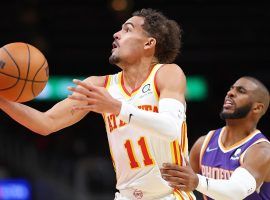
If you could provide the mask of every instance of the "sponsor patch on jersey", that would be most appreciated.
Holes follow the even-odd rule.
[[[143,192],[141,190],[135,189],[137,190],[134,190],[133,194],[136,199],[142,199],[143,196]]]
[[[241,149],[239,148],[238,148],[233,155],[233,157],[232,155],[230,159],[233,160],[239,160],[239,157],[241,153]]]
[[[146,84],[142,89],[142,92],[145,93],[149,91],[150,91],[150,84]]]

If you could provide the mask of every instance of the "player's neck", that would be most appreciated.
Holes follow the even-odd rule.
[[[139,87],[147,78],[155,65],[154,63],[152,64],[148,62],[149,63],[142,63],[134,65],[129,65],[129,66],[124,68],[123,71],[123,77],[125,86],[128,91],[131,92],[135,89]]]
[[[226,122],[226,126],[224,132],[222,140],[224,146],[226,147],[231,146],[236,143],[247,137],[249,135],[256,130],[256,126],[252,123],[249,123],[245,120],[227,120]]]

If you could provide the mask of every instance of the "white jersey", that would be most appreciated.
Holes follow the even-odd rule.
[[[160,199],[168,195],[174,194],[177,199],[195,199],[195,197],[192,193],[174,190],[168,186],[167,182],[161,177],[160,169],[164,162],[176,163],[180,165],[184,164],[184,157],[188,158],[188,144],[186,130],[186,123],[183,123],[182,130],[177,140],[173,142],[169,142],[156,136],[149,130],[143,127],[127,124],[122,121],[114,114],[107,113],[103,115],[105,121],[110,150],[116,173],[117,183],[116,187],[120,192],[121,194],[129,199],[140,199],[144,200],[151,199]],[[140,87],[135,90],[130,94],[125,88],[122,72],[107,77],[105,85],[106,88],[113,98],[127,103],[144,110],[151,112],[158,112],[159,93],[155,85],[155,75],[158,69],[163,65],[157,63],[153,68],[148,77]]]

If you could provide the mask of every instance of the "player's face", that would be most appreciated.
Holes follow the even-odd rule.
[[[148,38],[147,33],[143,30],[142,26],[144,23],[144,18],[136,16],[134,16],[126,21],[122,26],[121,30],[114,34],[114,41],[112,45],[112,53],[109,59],[110,63],[113,64],[121,65],[132,64],[138,62],[143,55],[144,54],[144,50],[145,42],[146,44]]]
[[[240,78],[233,86],[232,85],[229,91],[228,91],[224,101],[223,108],[219,116],[223,119],[237,119],[244,118],[248,115],[251,110],[253,105],[253,101],[252,94],[256,88],[258,86],[249,80],[244,78]]]

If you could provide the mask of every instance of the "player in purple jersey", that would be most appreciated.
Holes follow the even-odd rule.
[[[171,187],[186,191],[196,190],[204,194],[206,199],[231,200],[238,200],[242,199],[251,200],[270,200],[270,143],[262,133],[256,129],[258,123],[260,119],[267,111],[269,104],[269,91],[260,81],[252,77],[242,77],[236,81],[227,93],[224,102],[223,108],[220,114],[221,118],[226,121],[226,126],[217,130],[211,131],[205,136],[200,137],[193,146],[190,153],[190,165],[183,167],[177,165],[166,163],[161,170],[164,179],[168,181]]]

